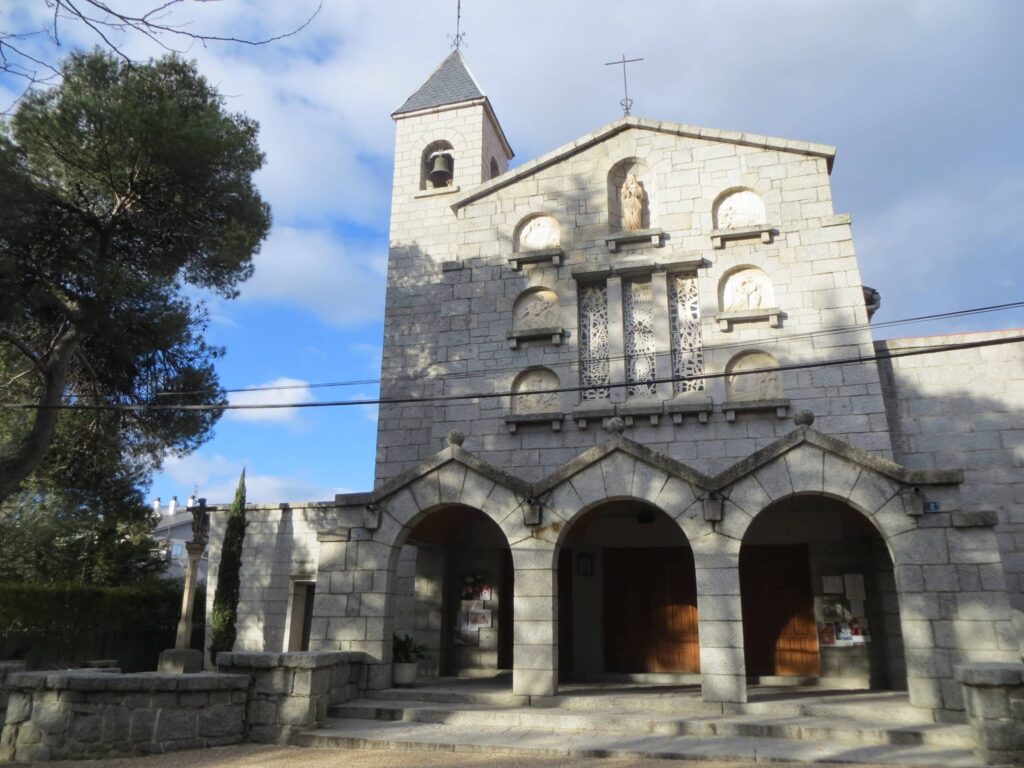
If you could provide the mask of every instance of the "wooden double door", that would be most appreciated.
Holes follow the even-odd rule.
[[[817,631],[814,614],[812,589],[806,545],[766,546],[744,546],[740,558],[740,573],[746,670],[749,676],[818,676],[820,672]]]
[[[610,548],[603,550],[604,634],[605,671],[611,673],[697,673],[700,669],[695,572],[692,551],[689,547],[628,548]]]

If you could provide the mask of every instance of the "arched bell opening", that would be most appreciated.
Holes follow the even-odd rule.
[[[577,518],[565,534],[557,558],[559,671],[561,680],[581,682],[628,681],[660,683],[699,682],[700,663],[694,559],[688,540],[678,524],[656,506],[629,499],[604,502]]]
[[[850,689],[906,690],[906,667],[893,563],[884,539],[867,517],[837,499],[810,495],[785,498],[764,509],[753,521],[744,536],[740,554],[740,578],[746,670],[749,682],[768,684],[803,683]]]
[[[451,505],[429,512],[412,525],[399,554],[396,572],[395,634],[408,634],[427,647],[431,658],[420,661],[420,674],[426,677],[448,676],[465,677],[487,676],[512,668],[514,571],[508,542],[500,527],[486,514],[472,507]]]

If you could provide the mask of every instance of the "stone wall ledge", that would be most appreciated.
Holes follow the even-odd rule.
[[[23,672],[12,674],[8,679],[8,688],[13,691],[48,690],[135,692],[219,691],[247,690],[249,683],[248,676],[210,672],[205,672],[186,675],[151,673],[113,674],[90,670],[74,670],[59,672]]]
[[[960,665],[955,668],[955,674],[957,681],[967,685],[982,686],[1012,686],[1024,684],[1024,663],[990,662],[975,662],[970,664]]]
[[[363,663],[366,659],[366,654],[359,652],[296,652],[278,653],[256,652],[223,652],[217,655],[217,667],[222,668],[260,668],[317,669],[334,666],[340,663]]]

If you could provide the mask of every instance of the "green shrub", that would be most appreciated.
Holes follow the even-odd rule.
[[[173,630],[179,618],[182,594],[181,582],[157,581],[141,585],[109,587],[69,583],[34,584],[30,583],[0,583],[0,635],[16,631],[35,632],[51,632],[69,635],[94,630],[129,633],[156,630]]]
[[[215,662],[217,653],[232,650],[236,636],[237,607],[239,598],[241,558],[246,526],[245,515],[245,473],[243,469],[229,513],[222,545],[217,584],[211,618],[211,632],[210,652]]]

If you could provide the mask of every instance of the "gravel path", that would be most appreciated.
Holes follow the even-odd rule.
[[[383,751],[363,750],[327,750],[255,745],[240,745],[197,751],[185,751],[162,755],[94,761],[60,761],[40,765],[51,766],[80,766],[87,768],[429,768],[440,766],[458,766],[462,768],[582,768],[586,766],[605,768],[742,768],[756,765],[752,762],[676,761],[635,759],[534,758],[496,754],[490,755],[412,750]],[[774,763],[772,768],[784,768],[794,764]]]

